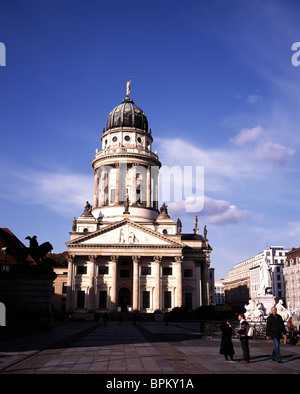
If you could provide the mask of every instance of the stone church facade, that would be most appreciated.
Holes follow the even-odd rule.
[[[213,269],[210,269],[210,254],[212,250],[208,242],[205,229],[203,236],[198,233],[197,217],[195,217],[195,227],[192,233],[182,233],[181,222],[178,218],[176,222],[169,216],[166,204],[158,208],[158,178],[161,165],[157,153],[151,150],[153,139],[151,129],[148,129],[148,120],[142,109],[137,106],[130,97],[130,84],[127,84],[127,97],[109,113],[101,139],[102,143],[101,152],[97,149],[92,165],[94,172],[94,197],[92,207],[88,202],[81,216],[74,218],[70,240],[67,244],[69,254],[66,309],[78,317],[91,318],[98,313],[121,310],[136,310],[146,313],[151,313],[157,310],[168,311],[175,307],[184,305],[191,309],[211,303],[212,277]]]

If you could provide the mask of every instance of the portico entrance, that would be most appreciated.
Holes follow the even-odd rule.
[[[119,290],[118,299],[118,306],[122,308],[122,312],[124,312],[128,311],[128,306],[131,305],[132,305],[131,298],[131,293],[129,289],[125,287],[124,287]]]

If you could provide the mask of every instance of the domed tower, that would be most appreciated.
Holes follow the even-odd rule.
[[[127,84],[127,97],[109,113],[103,134],[101,138],[102,144],[102,151],[97,150],[92,165],[94,169],[94,188],[93,215],[100,221],[112,221],[121,220],[128,216],[133,221],[155,221],[159,214],[158,207],[158,172],[161,165],[157,153],[152,152],[151,148],[153,140],[151,132],[148,128],[148,120],[143,110],[136,105],[130,97],[130,80]]]
[[[210,289],[215,287],[210,284],[209,257],[211,250],[205,231],[204,237],[198,234],[198,227],[196,217],[194,233],[182,233],[181,220],[176,222],[170,217],[165,202],[158,211],[158,175],[161,164],[157,155],[151,148],[153,140],[146,115],[130,98],[130,82],[128,82],[126,98],[108,114],[105,128],[101,137],[102,149],[97,151],[92,164],[94,171],[94,191],[93,206],[87,201],[84,211],[78,218],[74,218],[70,241],[66,243],[69,253],[66,310],[72,314],[72,318],[89,320],[106,311],[117,311],[120,307],[123,311],[138,310],[144,313],[153,313],[160,310],[165,312],[184,304],[192,309],[210,302]]]

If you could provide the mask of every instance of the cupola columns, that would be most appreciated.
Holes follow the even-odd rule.
[[[151,168],[149,165],[147,168],[147,201],[146,205],[148,209],[149,208],[151,207]]]
[[[128,194],[129,204],[133,206],[142,206],[148,208],[158,209],[158,178],[158,170],[154,166],[146,165],[144,166],[133,163],[126,164],[118,162],[111,166],[104,166],[94,171],[94,190],[93,209],[109,206],[115,206],[124,205]],[[99,191],[100,193],[100,202],[99,199]]]

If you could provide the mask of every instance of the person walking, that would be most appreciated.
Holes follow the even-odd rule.
[[[245,319],[244,314],[242,314],[242,313],[238,315],[238,319],[240,322],[240,328],[238,332],[240,336],[240,340],[243,353],[243,360],[239,362],[244,363],[249,363],[250,359],[249,344],[249,342],[247,334],[247,330],[249,325]]]
[[[280,339],[282,338],[282,334],[284,334],[285,339],[286,337],[286,331],[282,317],[278,314],[277,315],[277,310],[276,306],[271,308],[271,313],[268,317],[267,319],[266,332],[266,337],[268,341],[271,337],[273,341],[274,346],[271,357],[273,361],[278,361],[276,362],[281,363],[282,361],[280,349]]]
[[[235,362],[233,358],[234,353],[235,354],[233,345],[232,340],[232,328],[231,324],[229,320],[226,320],[220,327],[222,333],[221,340],[220,350],[220,354],[223,354],[225,358],[225,362]],[[228,358],[229,356],[230,360]]]

